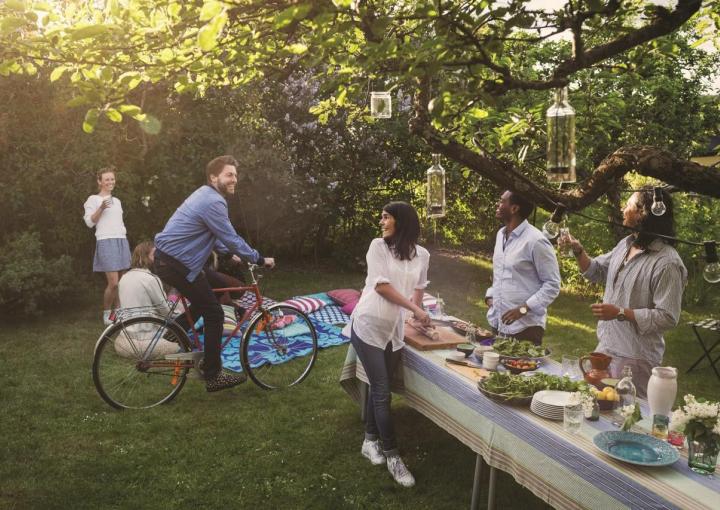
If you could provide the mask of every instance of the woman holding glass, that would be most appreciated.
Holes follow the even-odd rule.
[[[97,173],[98,194],[89,196],[84,205],[84,221],[89,228],[95,228],[96,248],[93,263],[93,271],[105,273],[107,283],[103,297],[103,320],[105,325],[109,325],[111,311],[118,305],[118,284],[121,274],[130,267],[131,258],[129,246],[126,236],[126,230],[123,220],[123,210],[120,200],[112,196],[116,180],[114,167],[101,168]]]
[[[365,415],[365,438],[360,452],[375,465],[385,464],[396,482],[405,487],[412,487],[416,482],[399,455],[391,414],[391,398],[390,383],[404,344],[404,322],[407,311],[412,312],[417,320],[428,327],[431,323],[430,315],[421,308],[424,290],[428,283],[427,276],[429,261],[429,252],[417,244],[420,232],[420,225],[417,213],[413,207],[403,202],[392,202],[383,207],[380,223],[383,237],[372,240],[366,256],[367,264],[367,278],[361,297],[344,332],[348,335],[369,380],[370,388]]]

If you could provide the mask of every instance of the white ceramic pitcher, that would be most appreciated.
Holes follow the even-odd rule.
[[[677,391],[677,369],[673,367],[654,367],[652,370],[652,375],[649,380],[647,390],[647,395],[651,417],[657,414],[670,417]]]

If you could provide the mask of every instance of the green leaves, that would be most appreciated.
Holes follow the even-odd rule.
[[[200,21],[206,21],[212,19],[223,11],[224,7],[223,3],[215,0],[206,0],[200,12],[200,16],[199,17]]]
[[[82,126],[83,131],[89,134],[94,132],[97,121],[99,117],[99,109],[93,108],[87,111]]]
[[[107,25],[97,24],[82,26],[78,28],[70,29],[70,39],[75,41],[90,38],[94,38],[102,34],[109,32],[109,28]]]
[[[285,9],[275,16],[274,21],[274,27],[277,29],[281,29],[289,25],[295,20],[303,18],[311,9],[311,4],[299,4]]]
[[[50,81],[53,82],[57,81],[58,79],[62,77],[67,68],[66,66],[61,66],[54,68],[50,75]]]
[[[217,15],[208,23],[199,30],[197,39],[198,45],[203,51],[210,51],[214,49],[218,43],[217,39],[227,20],[227,14],[223,11]]]

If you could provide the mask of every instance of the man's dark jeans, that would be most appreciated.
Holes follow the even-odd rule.
[[[212,379],[222,370],[222,364],[220,354],[220,346],[223,328],[224,315],[223,310],[204,273],[202,271],[193,282],[189,282],[186,278],[190,270],[180,262],[156,249],[155,256],[155,273],[167,284],[175,288],[191,302],[190,311],[195,320],[201,316],[204,320],[204,358],[203,371],[206,379]],[[177,322],[184,327],[189,327],[183,316]]]

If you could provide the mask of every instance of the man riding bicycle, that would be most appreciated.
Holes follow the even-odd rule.
[[[192,193],[174,213],[160,234],[155,235],[155,273],[166,283],[178,289],[191,303],[191,313],[193,317],[203,316],[205,339],[203,369],[207,391],[212,392],[232,387],[245,382],[247,378],[246,374],[232,375],[223,373],[220,354],[224,315],[222,308],[202,269],[212,250],[233,254],[233,259],[239,262],[241,258],[265,267],[275,267],[274,259],[263,257],[237,234],[229,218],[226,198],[234,194],[237,181],[237,160],[231,156],[220,156],[209,162],[206,168],[207,183]]]

